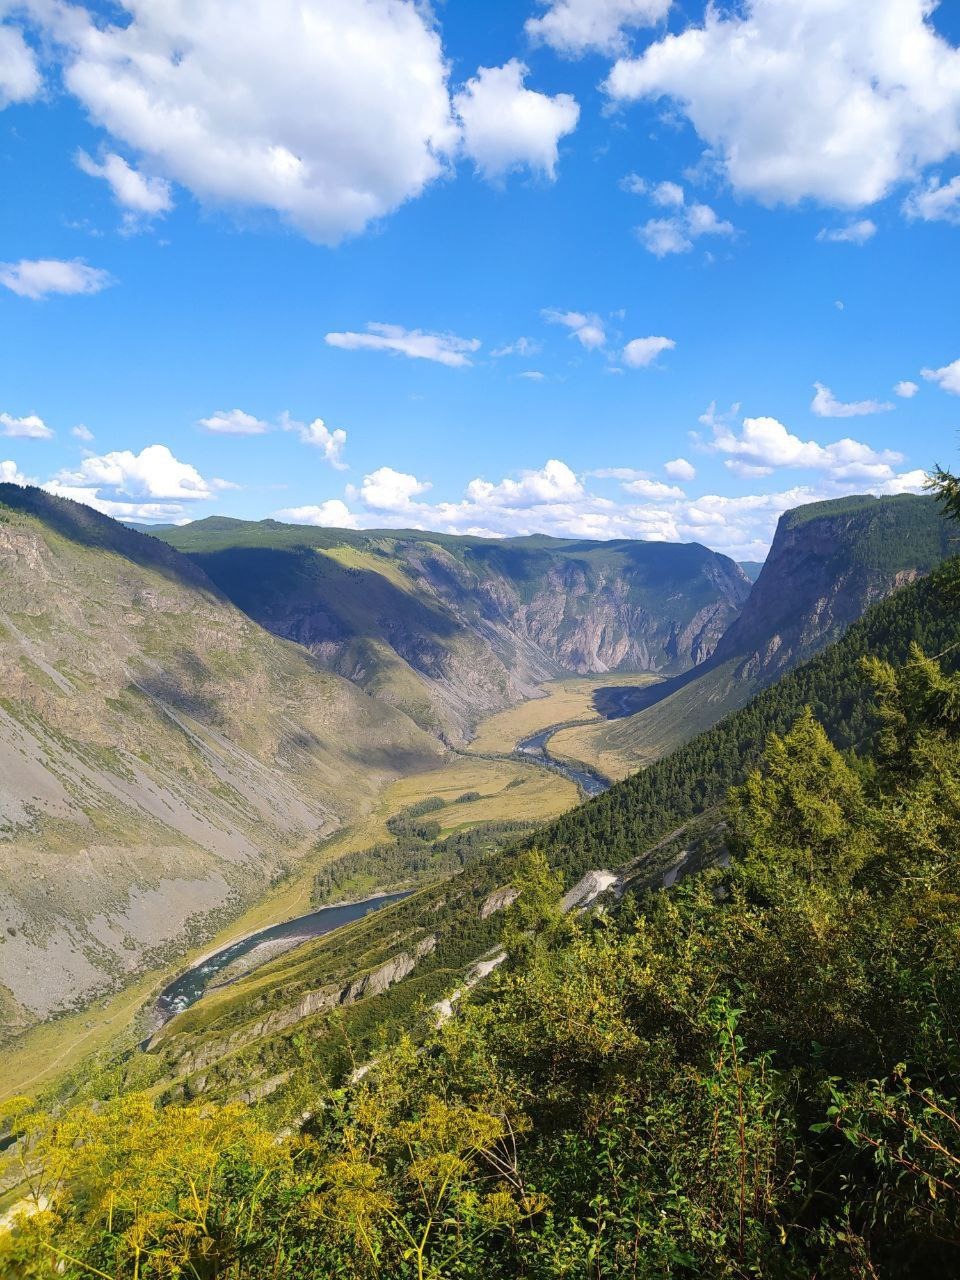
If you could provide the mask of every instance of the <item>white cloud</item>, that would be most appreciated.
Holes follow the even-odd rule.
[[[818,232],[816,239],[821,242],[840,243],[848,243],[860,246],[864,244],[877,233],[877,225],[871,219],[861,219],[850,223],[840,228],[823,228]]]
[[[414,475],[397,471],[392,468],[384,466],[365,476],[360,487],[359,496],[365,506],[376,511],[403,512],[410,509],[414,498],[426,492],[432,487],[430,483],[418,480]]]
[[[342,459],[342,453],[347,441],[347,434],[345,430],[338,428],[331,431],[320,417],[309,423],[296,422],[287,415],[283,416],[282,425],[285,430],[296,430],[302,442],[319,450],[327,462],[336,470],[347,470],[347,465]]]
[[[445,171],[460,139],[451,115],[446,63],[439,34],[426,6],[410,0],[195,0],[188,4],[126,0],[124,20],[112,25],[93,12],[65,1],[41,7],[62,53],[65,85],[82,102],[93,120],[147,161],[151,170],[184,186],[206,203],[268,209],[315,241],[333,244],[416,196]]]
[[[649,189],[647,181],[637,173],[630,173],[620,180],[619,187],[630,194],[639,195],[646,194]]]
[[[647,250],[658,257],[689,252],[697,239],[707,235],[730,236],[736,232],[733,224],[725,220],[721,220],[710,206],[700,202],[687,203],[684,189],[675,182],[661,182],[649,192],[651,200],[661,208],[674,209],[674,213],[667,217],[653,218],[635,229],[638,237]]]
[[[125,226],[132,231],[144,220],[162,215],[170,211],[173,206],[170,183],[162,178],[147,176],[135,169],[122,157],[114,153],[107,154],[102,163],[97,163],[84,150],[76,152],[75,161],[81,171],[92,177],[104,179],[110,187],[116,201],[126,210]]]
[[[18,29],[0,22],[0,109],[14,103],[30,101],[41,93],[42,83],[35,56]],[[6,6],[0,7],[0,20]]]
[[[907,399],[913,398],[919,390],[919,385],[915,382],[907,380],[897,382],[894,388],[895,394],[899,397]]]
[[[736,459],[726,459],[724,465],[730,472],[741,478],[761,478],[773,474],[774,468],[770,466],[749,463]]]
[[[273,518],[291,523],[315,526],[352,529],[358,527],[358,518],[342,500],[332,499],[319,504],[282,509],[274,513]]]
[[[128,450],[88,456],[75,468],[62,470],[53,477],[52,483],[62,487],[90,489],[97,497],[100,489],[113,489],[118,494],[133,499],[203,500],[211,498],[222,483],[205,479],[192,465],[179,461],[167,446],[157,444],[145,447],[138,455]]]
[[[960,175],[953,177],[947,184],[942,184],[939,177],[930,178],[925,186],[918,188],[908,196],[903,205],[903,211],[909,218],[930,221],[943,221],[960,226]]]
[[[696,476],[696,470],[685,458],[677,458],[664,464],[664,470],[666,474],[672,478],[685,482],[692,481]]]
[[[548,461],[541,470],[523,472],[519,481],[507,478],[497,484],[478,478],[470,482],[465,492],[469,502],[509,508],[534,504],[567,501],[581,497],[584,491],[582,484],[573,471],[563,462],[555,459]]]
[[[651,479],[642,478],[629,481],[623,484],[624,490],[633,495],[653,501],[663,501],[673,499],[681,499],[685,497],[684,491],[680,487],[668,485],[662,482]]]
[[[263,434],[271,429],[269,423],[239,409],[235,409],[228,411],[218,411],[209,417],[198,420],[200,425],[213,434],[228,434],[248,436]]]
[[[543,372],[535,370],[522,371],[518,376],[526,380],[537,382],[544,381],[546,376]]]
[[[669,181],[663,181],[653,188],[651,195],[653,202],[662,207],[682,207],[685,203],[685,194],[683,189],[679,184]]]
[[[603,347],[607,339],[603,322],[597,315],[570,311],[565,312],[548,308],[541,312],[542,317],[549,323],[560,325],[569,329],[572,336],[576,338],[585,349],[592,350]]]
[[[424,359],[452,367],[463,367],[472,365],[469,355],[479,350],[482,343],[477,339],[464,339],[452,334],[431,333],[420,330],[407,330],[400,326],[369,322],[366,333],[348,332],[332,332],[326,334],[325,340],[328,345],[347,350],[387,351],[416,359]]]
[[[829,387],[817,382],[815,386],[815,395],[811,404],[811,411],[818,416],[829,418],[843,418],[869,415],[893,410],[895,406],[891,402],[885,401],[868,400],[855,402],[841,402],[836,399]]]
[[[21,486],[26,486],[34,482],[20,472],[16,463],[11,460],[0,461],[0,483],[13,484]]]
[[[515,355],[526,356],[538,354],[542,348],[542,344],[534,340],[522,336],[514,342],[493,350],[491,354],[494,358],[498,358]]]
[[[108,272],[92,267],[77,259],[69,261],[49,259],[37,260],[22,260],[17,263],[0,263],[0,284],[19,296],[39,300],[54,294],[77,295],[98,293],[114,282]]]
[[[4,412],[0,414],[0,436],[11,438],[50,439],[55,435],[53,431],[38,415],[29,415],[22,417],[16,417]]]
[[[616,102],[669,97],[681,108],[736,188],[769,203],[795,203],[809,196],[831,205],[855,208],[881,199],[898,183],[917,176],[926,165],[941,161],[960,148],[960,53],[937,33],[929,20],[934,6],[929,0],[745,0],[743,7],[708,6],[703,22],[649,44],[639,57],[618,60],[607,81],[606,90]]]
[[[895,480],[893,465],[903,461],[903,454],[889,450],[875,451],[872,447],[849,438],[825,445],[812,441],[804,441],[790,433],[782,423],[771,417],[745,418],[739,433],[726,420],[712,423],[713,438],[705,446],[711,451],[730,455],[742,465],[732,468],[737,474],[752,476],[768,474],[770,469],[778,467],[810,469],[827,473],[833,482],[867,481],[878,484]]]
[[[935,382],[943,390],[956,395],[960,395],[960,358],[940,369],[924,368],[921,372],[924,379]]]
[[[528,67],[515,58],[498,68],[480,67],[477,73],[454,98],[454,108],[463,125],[463,148],[486,178],[495,179],[516,168],[527,167],[553,180],[558,160],[560,139],[575,131],[581,108],[570,94],[547,95],[524,88],[524,81],[529,72]]]
[[[525,29],[531,39],[544,42],[563,54],[576,56],[591,50],[611,54],[624,47],[626,29],[652,26],[665,17],[670,8],[671,0],[541,0],[541,6],[547,8],[543,16],[526,20]]]
[[[622,352],[622,358],[625,364],[632,368],[649,367],[658,355],[666,351],[673,350],[676,345],[675,340],[665,337],[653,336],[635,339],[627,343]]]
[[[96,487],[68,485],[54,479],[41,486],[46,492],[81,503],[115,519],[151,522],[182,523],[191,518],[184,506],[178,503],[160,503],[124,501],[102,497]]]
[[[83,424],[79,424],[71,429],[71,435],[85,443],[93,442],[94,438],[94,434]]]

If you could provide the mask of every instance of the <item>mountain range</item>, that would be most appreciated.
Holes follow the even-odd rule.
[[[770,557],[753,586],[736,563],[699,545],[457,537],[409,530],[347,531],[215,518],[147,534],[39,490],[3,484],[0,488],[0,842],[0,1016],[6,1037],[111,990],[200,942],[299,866],[305,854],[367,812],[390,780],[436,768],[466,743],[484,716],[538,695],[543,681],[565,674],[644,673],[662,680],[639,691],[625,718],[559,734],[556,746],[616,777],[693,736],[838,636],[875,601],[926,573],[949,552],[948,535],[932,498],[856,499],[801,509],[782,518]]]

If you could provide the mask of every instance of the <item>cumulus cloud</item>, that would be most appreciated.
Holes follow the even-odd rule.
[[[35,56],[18,29],[0,21],[0,110],[14,103],[30,101],[38,96],[43,86]],[[0,6],[1,20],[5,6]]]
[[[960,147],[960,53],[933,29],[931,0],[838,0],[814,5],[809,0],[747,0],[743,6],[708,6],[702,23],[650,43],[639,57],[619,59],[605,85],[615,103],[670,98],[684,112],[735,189],[770,203],[795,203],[808,197],[836,206],[855,208],[880,200],[898,183],[915,177],[928,165],[942,161]]]
[[[0,263],[0,284],[19,296],[39,301],[53,294],[71,295],[96,294],[113,283],[111,276],[104,270],[92,267],[78,259],[67,261],[51,259],[36,260],[22,260],[17,263]]]
[[[648,367],[652,364],[656,357],[666,351],[675,349],[676,344],[673,339],[659,336],[646,337],[634,339],[626,344],[622,353],[623,363],[632,368]]]
[[[809,469],[826,473],[835,482],[867,481],[879,484],[896,480],[894,465],[903,461],[903,454],[889,450],[877,451],[864,443],[847,438],[825,445],[815,441],[804,441],[789,432],[782,423],[771,417],[744,418],[740,431],[725,420],[712,423],[712,438],[705,446],[711,451],[728,455],[741,465],[730,469],[741,475],[755,476],[769,474],[774,467]]]
[[[82,424],[78,424],[71,429],[71,435],[83,442],[88,443],[94,441],[94,435],[86,425]]]
[[[269,423],[239,409],[235,409],[228,411],[218,411],[208,417],[199,420],[199,425],[213,434],[229,434],[247,436],[263,434],[270,430]]]
[[[170,183],[162,178],[145,175],[133,167],[122,157],[115,153],[108,153],[100,164],[82,150],[76,152],[75,161],[79,169],[89,176],[105,180],[108,184],[116,201],[125,211],[125,225],[128,230],[134,230],[144,221],[163,215],[173,209],[173,202]]]
[[[613,54],[625,47],[625,30],[654,25],[666,16],[671,6],[671,0],[540,0],[546,11],[542,16],[526,20],[525,29],[531,40],[545,43],[567,56],[578,56],[590,51]]]
[[[563,311],[547,308],[540,313],[548,323],[559,325],[568,328],[572,337],[576,338],[585,349],[592,350],[604,347],[606,340],[606,334],[603,322],[597,315],[570,311]]]
[[[81,503],[115,519],[150,522],[183,523],[192,518],[182,503],[160,503],[127,501],[103,497],[96,487],[72,486],[54,479],[41,486],[46,492]]]
[[[24,486],[35,483],[20,472],[16,463],[12,460],[0,461],[0,483],[13,484]]]
[[[623,486],[625,492],[653,501],[662,501],[672,499],[681,499],[685,497],[684,491],[677,486],[672,486],[656,480],[644,478],[627,481]]]
[[[553,180],[558,160],[560,139],[575,131],[581,110],[572,95],[562,93],[552,97],[526,88],[524,82],[530,69],[516,58],[497,68],[480,67],[477,73],[454,98],[454,108],[463,126],[463,149],[486,179],[497,179],[513,169],[527,167]]]
[[[101,489],[115,490],[115,494],[132,499],[159,499],[196,501],[210,499],[225,483],[206,479],[191,465],[178,460],[166,445],[155,444],[144,448],[139,454],[126,450],[88,456],[76,467],[58,472],[51,483],[59,487],[58,493],[66,488],[89,491],[99,498]]]
[[[347,441],[347,432],[339,427],[331,431],[320,417],[309,423],[297,422],[285,414],[281,424],[285,430],[295,430],[303,443],[317,449],[328,463],[336,470],[347,470],[347,465],[341,457]]]
[[[418,480],[416,476],[384,466],[364,477],[359,492],[359,496],[364,505],[376,511],[405,512],[411,508],[414,498],[428,491],[432,487],[430,482]]]
[[[903,211],[909,218],[927,221],[943,221],[960,226],[960,174],[944,185],[938,177],[932,178],[923,186],[916,189],[908,196],[903,205]]]
[[[840,243],[848,243],[860,246],[864,244],[877,233],[877,225],[871,219],[861,219],[849,223],[839,228],[823,228],[818,232],[816,239],[821,242]]]
[[[21,417],[16,417],[4,412],[0,414],[0,436],[11,438],[50,439],[54,437],[54,432],[38,415],[29,415]]]
[[[881,402],[874,400],[868,400],[853,402],[842,402],[836,399],[829,387],[817,382],[815,386],[815,395],[811,404],[812,412],[818,416],[828,418],[844,418],[869,415],[893,410],[895,406],[889,401]]]
[[[672,478],[685,482],[692,481],[696,476],[696,471],[692,464],[683,458],[677,458],[664,464],[664,470],[666,474]]]
[[[658,257],[689,252],[694,246],[694,242],[704,236],[732,236],[736,230],[731,222],[719,218],[712,207],[701,202],[687,203],[683,186],[666,180],[648,190],[646,184],[631,186],[630,190],[637,194],[649,194],[651,201],[659,207],[673,211],[669,216],[652,218],[634,230],[647,251]]]
[[[282,509],[274,513],[273,518],[296,524],[349,529],[357,528],[359,524],[358,518],[341,499],[331,499],[317,505],[311,505]]]
[[[903,380],[895,384],[894,391],[898,397],[908,399],[913,398],[919,390],[919,385],[915,382],[908,380]]]
[[[213,204],[267,209],[317,242],[335,243],[418,195],[447,168],[460,139],[451,108],[441,39],[426,6],[409,0],[196,0],[188,4],[151,4],[126,0],[124,20],[111,23],[76,3],[42,6],[62,56],[66,88],[82,101],[92,119],[146,161],[152,171],[186,187],[200,199]]]
[[[960,395],[960,358],[939,369],[925,368],[921,371],[924,379],[934,382],[943,390],[956,395]]]
[[[469,356],[480,349],[482,343],[477,339],[466,339],[450,334],[432,333],[417,329],[407,330],[401,326],[371,322],[366,325],[367,332],[332,332],[326,334],[325,340],[328,345],[345,350],[385,351],[415,359],[424,359],[452,367],[466,367],[472,364]]]

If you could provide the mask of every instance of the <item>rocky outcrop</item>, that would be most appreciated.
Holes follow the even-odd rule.
[[[512,886],[505,886],[494,890],[487,896],[480,909],[480,919],[486,919],[497,912],[506,909],[516,901],[519,891]]]
[[[713,666],[734,660],[739,678],[765,682],[811,656],[836,639],[873,604],[930,571],[951,552],[949,531],[934,499],[903,495],[893,498],[842,499],[797,509],[782,516],[769,554],[741,614],[717,644],[712,661]]]

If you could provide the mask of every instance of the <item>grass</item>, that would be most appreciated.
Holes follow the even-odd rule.
[[[640,685],[657,678],[648,674],[609,674],[602,676],[576,677],[547,682],[542,686],[545,696],[496,714],[483,721],[468,748],[471,753],[490,754],[507,754],[513,751],[520,740],[551,726],[573,720],[599,720],[591,699],[596,689],[616,685]]]

